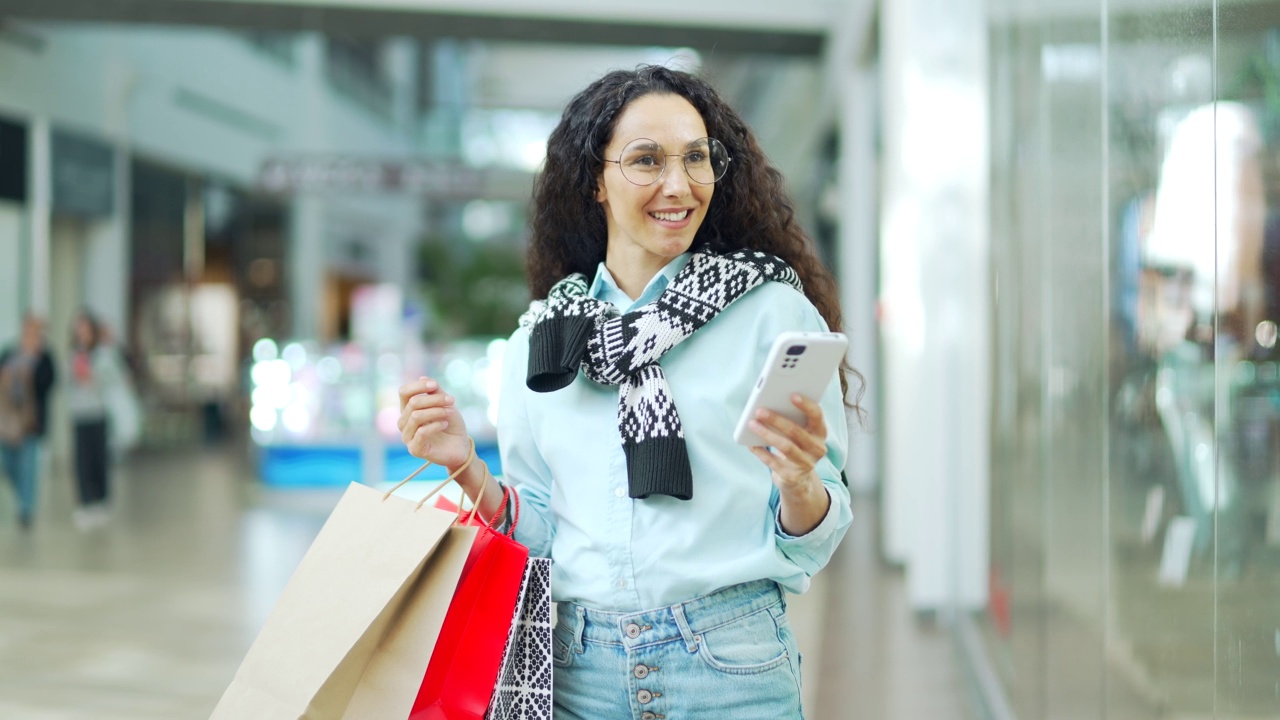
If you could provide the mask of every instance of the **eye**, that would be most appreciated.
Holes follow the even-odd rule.
[[[697,164],[707,162],[708,158],[707,153],[701,150],[697,150],[689,152],[685,156],[685,162]]]
[[[657,155],[651,154],[645,154],[629,158],[627,161],[630,166],[641,168],[655,168],[661,166],[661,161]]]

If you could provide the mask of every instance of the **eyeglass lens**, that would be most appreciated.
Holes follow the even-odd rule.
[[[663,177],[669,156],[661,145],[652,140],[642,138],[631,141],[623,150],[618,164],[625,178],[636,185],[650,185]],[[729,163],[727,151],[719,141],[709,138],[703,138],[689,144],[681,155],[675,156],[681,158],[689,178],[700,184],[712,184],[723,178]]]

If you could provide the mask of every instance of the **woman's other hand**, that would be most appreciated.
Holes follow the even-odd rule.
[[[408,451],[413,455],[451,469],[459,468],[467,459],[472,451],[464,422],[452,396],[446,393],[437,381],[428,377],[423,377],[399,387],[401,413],[397,423]]]
[[[781,506],[780,511],[783,530],[794,536],[804,535],[818,525],[826,515],[831,500],[814,468],[827,452],[826,443],[827,429],[821,408],[816,402],[797,394],[792,396],[792,403],[804,413],[804,425],[771,411],[762,408],[748,427],[771,447],[753,447],[749,449],[772,471],[772,479],[780,494]]]

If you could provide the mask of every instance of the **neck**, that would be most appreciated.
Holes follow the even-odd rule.
[[[673,258],[663,258],[653,255],[645,254],[640,257],[619,258],[612,255],[606,257],[605,265],[620,290],[633,300],[638,299],[649,283]]]

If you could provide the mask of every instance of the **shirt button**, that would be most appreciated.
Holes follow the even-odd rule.
[[[625,488],[618,486],[615,490],[615,496],[619,498],[623,498],[627,495]]]
[[[626,586],[626,581],[621,579],[617,581],[617,587],[623,590]]]
[[[634,668],[633,673],[635,678],[643,680],[648,676],[650,670],[645,664],[639,664]]]
[[[642,689],[637,692],[637,700],[642,704],[647,704],[652,701],[653,697],[652,693],[646,689]]]
[[[640,626],[634,623],[629,623],[624,628],[626,636],[632,639],[634,639],[638,637],[641,631]]]

